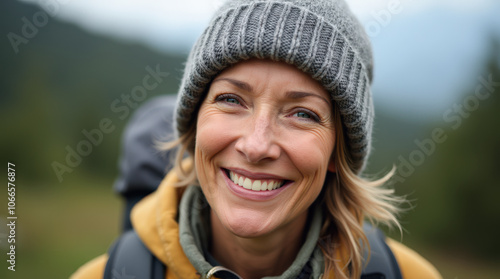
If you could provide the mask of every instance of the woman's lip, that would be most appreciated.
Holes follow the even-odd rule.
[[[263,173],[256,173],[248,171],[243,169],[235,168],[222,168],[223,170],[227,170],[251,179],[256,180],[267,180],[265,179],[272,180],[289,180],[283,177],[271,174]]]
[[[282,192],[288,188],[294,182],[290,181],[286,182],[284,185],[277,189],[269,191],[270,190],[258,191],[250,190],[235,184],[226,174],[226,169],[221,168],[220,171],[228,187],[232,193],[241,198],[252,201],[265,201],[272,200]]]

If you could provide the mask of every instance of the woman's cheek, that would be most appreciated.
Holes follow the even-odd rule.
[[[329,131],[325,131],[321,132],[295,132],[287,137],[295,140],[288,140],[287,142],[289,154],[297,168],[303,175],[309,176],[313,173],[321,173],[326,172],[331,155],[333,151],[334,141],[333,137],[328,135]],[[316,174],[311,176],[316,177]]]
[[[333,137],[328,131],[324,131],[315,133],[310,133],[301,131],[300,135],[296,135],[296,140],[287,142],[292,146],[289,150],[294,150],[289,152],[290,158],[296,168],[300,173],[301,183],[297,186],[301,188],[296,192],[295,199],[298,208],[308,207],[317,197],[321,191],[327,171],[334,143]]]
[[[232,121],[226,114],[213,110],[206,110],[201,113],[198,118],[196,141],[196,145],[205,156],[210,156],[215,154],[229,144],[233,137],[232,134],[234,130],[231,125]]]

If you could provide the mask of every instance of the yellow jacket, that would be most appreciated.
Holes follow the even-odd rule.
[[[166,279],[200,279],[199,275],[184,253],[179,240],[179,227],[176,220],[179,203],[182,193],[182,189],[173,187],[178,178],[174,172],[170,172],[162,182],[157,191],[140,201],[133,209],[131,215],[132,224],[137,233],[148,249],[162,262],[167,266]],[[417,253],[398,242],[388,239],[387,242],[396,257],[404,278],[408,279],[437,278],[442,278],[437,270],[427,261]],[[91,279],[102,278],[108,257],[107,255],[101,255],[78,269],[71,277],[71,279]]]

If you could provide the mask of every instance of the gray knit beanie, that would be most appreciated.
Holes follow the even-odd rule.
[[[370,150],[372,125],[374,116],[370,87],[372,76],[372,55],[369,40],[365,32],[344,1],[340,0],[236,0],[228,1],[218,10],[208,26],[193,47],[187,61],[176,107],[176,127],[179,137],[187,132],[191,126],[195,124],[197,112],[212,80],[224,69],[238,62],[252,57],[285,62],[294,65],[317,80],[331,95],[332,99],[338,106],[347,137],[348,150],[354,163],[353,171],[358,173],[363,170]]]

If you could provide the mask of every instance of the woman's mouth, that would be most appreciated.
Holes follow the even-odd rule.
[[[270,191],[278,189],[290,181],[279,179],[253,179],[227,169],[223,169],[225,173],[232,182],[236,185],[238,185],[246,189],[254,191]]]

